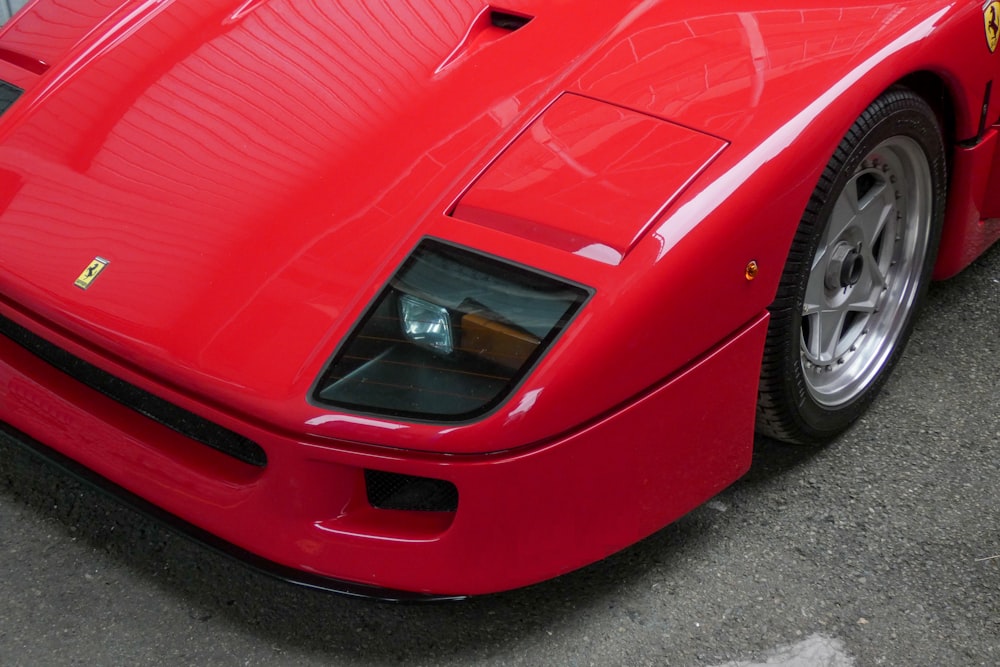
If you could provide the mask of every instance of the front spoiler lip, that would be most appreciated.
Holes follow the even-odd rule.
[[[442,595],[398,590],[331,578],[282,565],[247,551],[208,532],[147,501],[82,465],[3,422],[0,422],[0,444],[13,446],[37,459],[52,465],[105,495],[151,518],[171,530],[218,553],[233,559],[258,572],[287,583],[315,590],[356,598],[403,604],[446,602],[468,599],[467,595]]]

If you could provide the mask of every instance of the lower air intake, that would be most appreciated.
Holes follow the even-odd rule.
[[[365,470],[365,478],[368,502],[375,509],[441,512],[453,512],[457,510],[458,496],[457,488],[450,481],[371,470]]]
[[[268,463],[266,453],[257,443],[156,396],[115,376],[69,353],[7,318],[0,316],[0,333],[67,375],[113,400],[193,440],[251,465],[262,467]]]

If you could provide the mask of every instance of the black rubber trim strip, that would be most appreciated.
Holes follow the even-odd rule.
[[[981,114],[976,142],[981,141],[986,132],[988,123],[989,107],[993,82],[992,79],[986,83],[983,101],[981,109]]]
[[[189,438],[248,464],[263,468],[267,463],[266,453],[261,446],[249,439],[186,410],[127,382],[73,355],[7,318],[0,315],[0,333],[49,364],[72,378],[148,418]]]
[[[464,600],[469,596],[455,595],[437,595],[402,591],[329,578],[285,566],[266,559],[230,543],[207,531],[191,524],[112,482],[85,466],[20,432],[4,422],[0,422],[0,443],[14,446],[38,459],[53,465],[94,489],[155,520],[170,529],[225,556],[232,558],[265,575],[298,586],[353,597],[395,603],[426,603]]]

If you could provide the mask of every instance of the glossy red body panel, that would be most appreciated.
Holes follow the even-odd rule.
[[[975,147],[967,148],[957,148],[954,153],[952,175],[953,183],[951,195],[952,203],[942,240],[934,277],[940,279],[952,277],[966,267],[990,246],[1000,238],[1000,200],[995,191],[1000,179],[997,148],[999,134],[994,126]]]
[[[220,413],[208,412],[218,422],[238,429],[262,444],[271,458],[262,472],[175,435],[90,390],[57,379],[58,373],[37,359],[20,359],[12,344],[0,337],[0,395],[3,420],[51,445],[178,516],[275,562],[336,578],[420,592],[473,594],[512,588],[557,575],[603,557],[651,533],[718,493],[750,466],[751,442],[743,435],[753,426],[755,371],[767,322],[763,317],[732,340],[632,404],[570,435],[522,452],[458,458],[361,447],[349,442],[309,443],[278,435]],[[366,506],[361,473],[364,467],[451,480],[460,489],[461,511],[451,514],[382,511]],[[717,376],[735,370],[730,382],[719,385]],[[636,441],[636,432],[660,434]]]
[[[455,217],[518,234],[579,255],[617,265],[643,233],[726,145],[719,139],[619,107],[573,95],[562,95],[497,159],[460,200],[454,212]]]
[[[17,20],[10,22],[0,30],[0,49],[7,54],[6,59],[11,61],[27,59],[32,62],[41,64],[41,69],[46,70],[51,64],[60,62],[72,48],[103,23],[113,20],[117,10],[129,4],[126,0],[88,0],[70,4],[62,0],[29,0]]]
[[[481,592],[523,584],[588,563],[649,533],[735,480],[747,466],[763,324],[799,217],[829,156],[857,115],[881,92],[903,79],[932,92],[953,152],[949,213],[938,275],[955,273],[996,238],[996,225],[981,222],[996,134],[980,137],[983,95],[1000,70],[1000,56],[988,50],[979,6],[939,1],[849,2],[834,8],[794,7],[772,0],[715,3],[512,0],[501,9],[531,19],[516,31],[496,27],[478,0],[328,2],[205,0],[36,0],[0,32],[0,48],[47,64],[40,74],[0,58],[0,76],[26,91],[0,119],[0,290],[7,315],[98,367],[262,443],[270,462],[261,473],[156,428],[1,342],[5,391],[0,418],[147,499],[239,545],[281,563],[351,580],[432,592]],[[378,293],[421,239],[439,238],[587,286],[594,296],[507,402],[483,418],[457,425],[333,411],[306,400],[314,381]],[[360,469],[370,467],[455,481],[461,508],[449,518],[381,513],[357,504]],[[517,188],[518,171],[552,150],[532,130],[546,127],[567,138],[573,160],[534,164],[541,176],[527,189]],[[73,281],[97,255],[110,264],[89,290]],[[460,569],[484,552],[497,558],[480,578]],[[598,141],[574,122],[608,122],[612,139]],[[986,126],[1000,118],[999,84],[987,103]],[[593,239],[604,249],[582,254],[574,239]],[[756,280],[744,277],[750,259],[762,268]],[[601,503],[587,495],[596,485],[609,491]],[[586,179],[570,178],[584,156]],[[84,443],[73,432],[104,434]],[[274,538],[252,529],[263,519]]]

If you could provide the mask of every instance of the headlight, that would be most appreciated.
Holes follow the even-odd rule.
[[[360,411],[435,420],[463,420],[483,414],[503,400],[554,340],[590,294],[584,288],[437,241],[424,240],[409,257],[352,332],[317,383],[313,397],[317,402]]]

